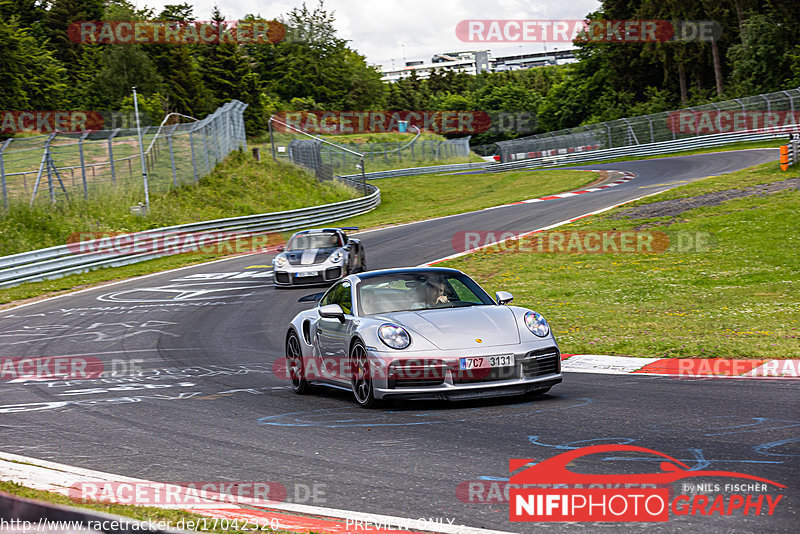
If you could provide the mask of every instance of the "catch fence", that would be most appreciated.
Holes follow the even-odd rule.
[[[354,174],[365,170],[370,172],[411,167],[449,163],[468,162],[470,157],[469,136],[453,139],[422,139],[419,131],[414,135],[409,133],[409,141],[373,142],[337,142],[335,137],[324,138],[304,131],[272,117],[269,122],[270,128],[270,147],[274,160],[286,160],[310,170],[321,180],[330,179],[334,176]]]
[[[754,140],[753,134],[764,134],[763,138],[780,137],[800,130],[800,89],[788,90],[696,106],[674,111],[621,119],[529,136],[497,143],[497,151],[503,163],[525,160],[537,160],[570,155],[577,155],[589,152],[657,144],[662,143],[665,148],[680,149],[707,146],[712,142],[718,145],[732,142]],[[749,134],[740,139],[737,134]]]
[[[57,132],[47,135],[11,138],[0,142],[0,179],[3,207],[8,208],[13,202],[26,201],[31,204],[46,199],[52,203],[73,198],[102,198],[114,191],[131,191],[134,195],[143,188],[143,174],[137,128],[120,128],[112,130],[101,130],[71,133]],[[142,128],[146,172],[150,192],[162,191],[179,185],[195,183],[212,171],[215,165],[233,151],[246,146],[243,112],[247,105],[235,100],[224,105],[202,120]]]

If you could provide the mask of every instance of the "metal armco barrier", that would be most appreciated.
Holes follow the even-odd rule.
[[[19,497],[0,492],[0,520],[6,524],[0,531],[15,533],[23,533],[40,532],[52,534],[73,534],[77,532],[102,532],[108,534],[139,534],[143,532],[173,534],[185,532],[177,529],[153,528],[151,524],[145,521],[89,510],[46,503]]]
[[[787,171],[789,167],[797,163],[800,155],[799,152],[799,148],[800,142],[797,140],[793,140],[790,144],[780,146],[780,169],[783,171]]]
[[[562,154],[495,164],[491,164],[487,169],[491,172],[496,172],[519,169],[539,167],[557,166],[624,157],[658,155],[672,152],[722,146],[733,143],[769,140],[785,136],[787,132],[784,127],[772,128],[721,134],[712,134],[682,139],[614,148]]]
[[[370,211],[380,204],[380,189],[370,184],[366,184],[368,194],[362,197],[325,205],[292,210],[185,224],[128,234],[131,240],[136,242],[136,250],[126,253],[115,249],[115,245],[99,240],[92,252],[76,253],[77,243],[73,245],[62,245],[8,256],[0,257],[0,288],[12,287],[22,283],[52,279],[105,267],[113,267],[131,264],[169,255],[165,250],[183,236],[190,234],[198,241],[203,240],[204,244],[213,244],[228,240],[234,235],[238,239],[244,239],[268,232],[289,230],[336,221]],[[351,179],[343,178],[345,182],[355,185]]]

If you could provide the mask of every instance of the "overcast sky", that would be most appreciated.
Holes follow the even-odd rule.
[[[433,54],[478,49],[490,49],[494,54],[539,51],[543,50],[543,44],[510,45],[465,43],[456,38],[455,29],[459,21],[488,19],[565,20],[583,19],[587,13],[597,10],[601,3],[597,0],[551,0],[547,1],[525,0],[324,0],[325,9],[335,14],[338,36],[350,41],[350,46],[366,57],[368,62],[390,68],[394,59],[396,68],[402,67],[404,54],[407,61],[422,60],[429,62]],[[301,0],[282,0],[267,2],[252,0],[131,0],[140,8],[147,6],[159,12],[164,5],[187,1],[193,5],[197,20],[209,20],[212,9],[216,4],[227,20],[235,20],[249,13],[257,14],[271,20],[303,4]],[[549,49],[570,47],[569,43],[552,43],[547,45]],[[317,5],[317,0],[308,0],[307,5],[311,8]]]

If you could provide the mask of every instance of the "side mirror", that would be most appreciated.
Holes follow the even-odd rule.
[[[329,304],[327,305],[321,306],[318,310],[319,315],[323,318],[338,319],[340,323],[345,323],[345,315],[343,310],[339,304]]]
[[[498,305],[505,305],[510,304],[513,300],[513,296],[510,292],[504,291],[499,291],[495,294]]]
[[[304,296],[299,299],[298,298],[298,302],[316,302],[320,300],[325,295],[322,291],[321,293],[317,293]]]
[[[285,251],[285,247],[282,245],[278,247],[277,250],[280,253]]]

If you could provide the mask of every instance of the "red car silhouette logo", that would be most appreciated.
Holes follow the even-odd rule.
[[[770,480],[746,474],[729,471],[701,470],[692,471],[687,465],[668,455],[651,449],[631,445],[608,444],[584,447],[566,452],[542,461],[519,473],[510,477],[510,484],[669,484],[682,479],[697,477],[721,477],[742,478],[765,483],[782,488],[787,486]],[[567,465],[579,458],[593,454],[611,452],[638,452],[660,456],[666,460],[660,463],[661,472],[637,474],[586,474],[573,472],[567,469]],[[526,459],[509,460],[511,472],[535,460]]]

